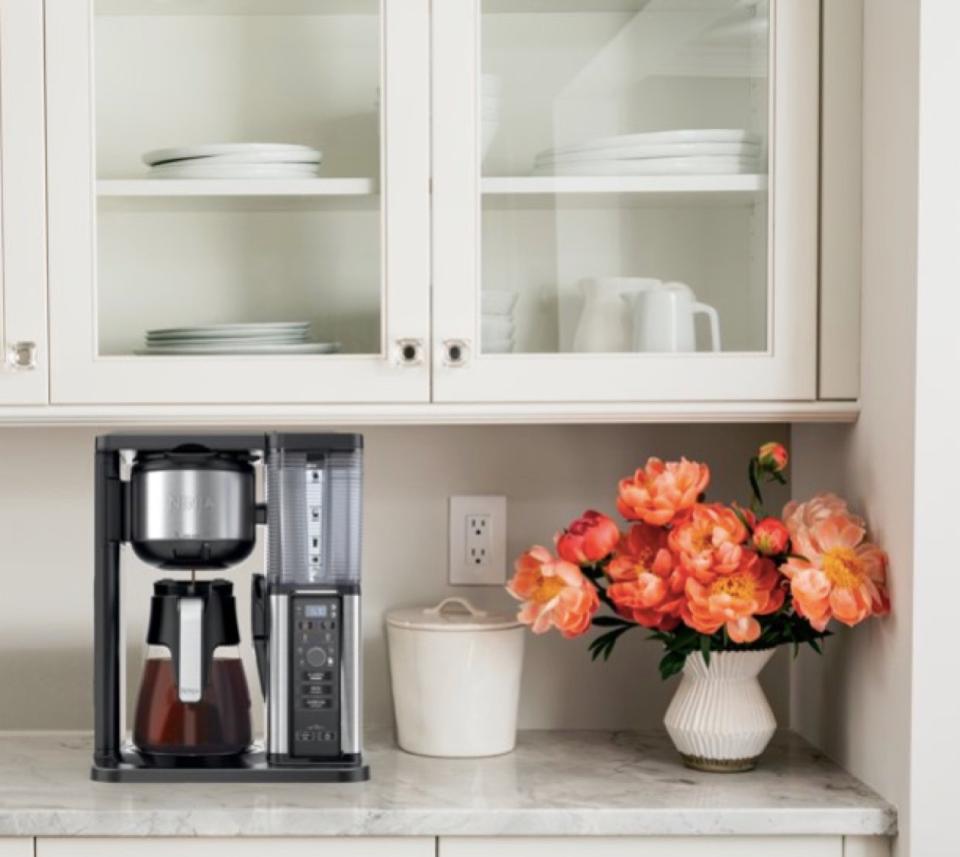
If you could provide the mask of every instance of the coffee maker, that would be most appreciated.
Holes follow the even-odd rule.
[[[108,782],[343,782],[369,779],[361,748],[360,556],[362,469],[362,437],[356,434],[114,434],[97,437],[95,477],[95,747],[91,778]],[[164,574],[153,585],[146,642],[148,647],[130,732],[125,728],[123,579],[122,558],[131,552]],[[250,632],[265,709],[265,734],[259,742],[252,736],[249,691],[239,651],[241,636],[232,583],[225,575],[254,550],[259,527],[266,538],[266,574],[252,575]],[[264,499],[257,501],[257,469],[261,469]]]

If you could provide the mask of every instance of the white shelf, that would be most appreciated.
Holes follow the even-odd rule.
[[[378,13],[378,0],[95,0],[95,15],[156,15],[160,16],[203,15],[260,16],[275,15],[320,15],[324,14],[341,15],[374,15]]]
[[[141,179],[106,179],[97,181],[97,193],[100,198],[139,197],[273,197],[287,196],[308,197],[346,197],[373,196],[378,192],[376,181],[372,178],[263,179],[170,179],[145,178]]]
[[[733,175],[667,175],[645,176],[511,176],[482,178],[481,189],[484,198],[497,204],[530,205],[538,206],[557,202],[561,197],[566,202],[589,204],[608,203],[640,205],[678,204],[686,202],[701,204],[748,204],[765,196],[768,185],[767,175],[737,174]]]

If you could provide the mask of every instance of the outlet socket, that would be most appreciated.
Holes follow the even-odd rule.
[[[502,496],[455,496],[450,498],[449,533],[449,580],[452,585],[504,585],[506,578],[506,498]]]

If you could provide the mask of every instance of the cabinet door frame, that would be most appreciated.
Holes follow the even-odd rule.
[[[331,355],[319,357],[184,357],[100,356],[98,347],[96,261],[96,190],[93,52],[93,0],[46,0],[48,168],[49,194],[51,377],[51,400],[57,404],[197,404],[408,403],[429,401],[430,363],[419,355],[404,360],[404,343],[421,343],[424,352],[429,338],[430,217],[429,180],[429,0],[380,0],[382,117],[381,136],[381,353],[373,355]]]
[[[47,350],[45,181],[43,4],[34,0],[0,0],[0,323],[0,405],[25,405],[46,404],[48,395]]]
[[[568,402],[814,400],[817,394],[817,307],[820,0],[771,0],[770,136],[768,294],[768,348],[767,352],[674,355],[636,354],[526,354],[486,355],[479,353],[480,311],[481,208],[478,119],[480,15],[481,0],[433,0],[434,159],[434,400],[440,402]],[[467,343],[462,360],[450,360],[449,343]]]

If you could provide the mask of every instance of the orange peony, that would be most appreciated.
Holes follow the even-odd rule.
[[[677,462],[667,462],[651,457],[644,468],[637,470],[633,476],[620,480],[617,509],[627,520],[640,521],[657,526],[669,524],[680,513],[692,507],[709,484],[710,474],[707,465],[689,461],[684,458]]]
[[[682,579],[675,574],[675,561],[667,546],[667,536],[663,529],[644,524],[635,524],[623,538],[616,554],[607,567],[607,574],[613,582],[607,589],[607,593],[622,616],[648,628],[663,630],[671,630],[678,625],[683,589]]]
[[[701,633],[711,635],[725,625],[730,639],[737,643],[752,643],[760,636],[761,627],[755,616],[774,613],[782,606],[785,599],[785,590],[780,586],[781,576],[772,562],[749,551],[743,551],[740,565],[733,573],[718,575],[710,583],[704,584],[690,576],[686,582],[686,601],[681,615],[685,624]]]
[[[865,531],[862,520],[847,511],[845,502],[832,495],[823,495],[803,504],[792,503],[784,510],[793,543],[793,550],[803,558],[790,557],[780,569],[789,578],[794,608],[815,630],[824,631],[832,617],[851,627],[873,615],[884,615],[889,612],[889,600],[886,590],[887,556],[879,547],[864,541]]]
[[[791,537],[786,527],[778,518],[768,517],[756,524],[751,539],[751,544],[760,554],[774,556],[784,553],[787,549]]]
[[[524,603],[518,615],[520,621],[531,626],[534,633],[541,634],[555,626],[566,638],[578,637],[589,629],[592,617],[599,607],[599,599],[595,588],[575,564],[553,557],[549,550],[541,546],[534,546],[516,560],[514,577],[507,583],[507,590],[514,597]]]
[[[619,527],[612,519],[596,511],[588,510],[568,526],[566,530],[558,532],[555,537],[557,552],[561,559],[580,565],[589,565],[597,563],[613,552],[621,537]]]
[[[680,564],[686,572],[693,575],[702,583],[708,583],[713,575],[730,573],[740,567],[744,552],[743,544],[748,536],[747,529],[732,509],[722,504],[696,504],[689,513],[680,520],[669,535],[669,545],[678,558]]]

